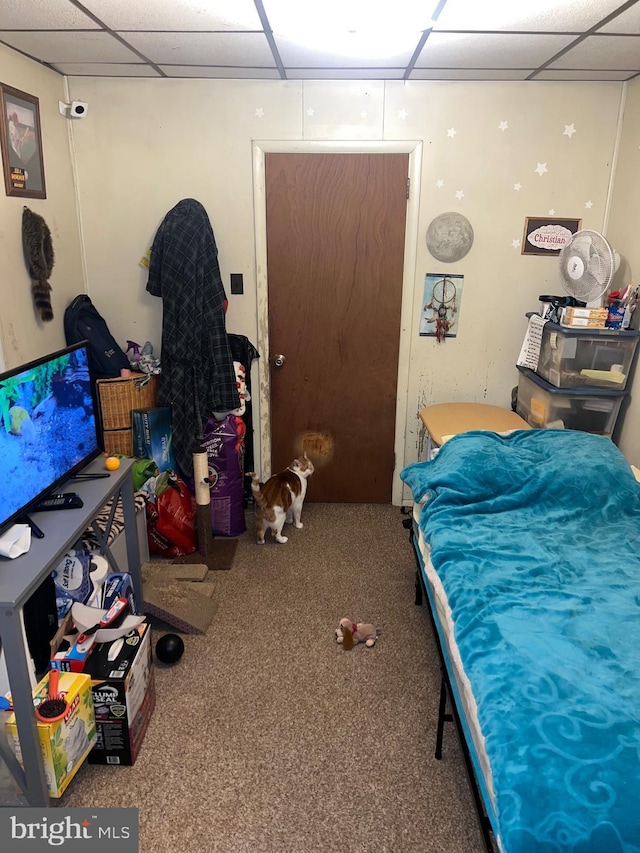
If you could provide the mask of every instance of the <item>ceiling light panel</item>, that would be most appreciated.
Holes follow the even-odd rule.
[[[574,37],[570,35],[541,35],[458,33],[453,34],[433,32],[429,37],[416,63],[416,67],[479,68],[511,68],[538,67],[573,41]]]
[[[378,46],[377,50],[368,50],[351,54],[334,51],[332,39],[327,39],[326,43],[322,46],[310,48],[294,40],[279,36],[273,36],[284,66],[316,68],[333,66],[346,68],[361,67],[405,67],[414,52],[417,42],[406,45],[405,50],[395,51],[390,51],[388,47],[382,47]]]
[[[289,49],[295,44],[324,56],[357,58],[365,66],[368,59],[375,59],[377,64],[385,57],[404,55],[410,57],[424,30],[431,26],[432,4],[421,0],[394,0],[391,14],[388,0],[322,0],[318,2],[283,0],[263,0],[265,11],[278,44],[286,44]],[[337,61],[330,64],[351,66],[351,62],[341,63]]]
[[[304,68],[286,67],[287,78],[291,80],[331,80],[335,79],[342,80],[402,80],[405,68],[390,69],[386,68],[343,68],[335,67]]]
[[[157,64],[165,63],[183,65],[212,65],[257,66],[274,67],[275,63],[265,36],[260,33],[213,33],[191,32],[186,33],[172,32],[121,32],[122,37],[146,57]]]
[[[253,0],[171,0],[171,2],[159,2],[153,0],[82,0],[84,6],[99,18],[112,30],[174,30],[178,31],[261,30],[262,26]]]
[[[452,0],[446,0],[444,8],[438,17],[436,25],[437,30],[509,31],[573,32],[578,33],[595,25],[622,4],[623,0],[553,0],[537,0],[529,3],[513,0]]]

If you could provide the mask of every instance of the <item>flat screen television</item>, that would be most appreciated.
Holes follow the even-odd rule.
[[[101,453],[102,449],[96,415],[97,411],[95,385],[90,371],[88,342],[84,341],[0,374],[0,533],[27,515],[36,505]]]

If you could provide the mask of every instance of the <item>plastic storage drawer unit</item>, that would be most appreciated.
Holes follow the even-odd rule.
[[[530,369],[518,366],[519,374],[517,401],[517,413],[533,427],[544,428],[565,428],[600,434],[610,437],[613,432],[622,401],[626,395],[626,391],[588,388],[580,389],[559,389],[548,383]]]
[[[624,391],[640,336],[640,331],[620,331],[609,329],[568,328],[548,321],[543,328],[542,340],[537,374],[557,388],[570,388],[593,387]]]

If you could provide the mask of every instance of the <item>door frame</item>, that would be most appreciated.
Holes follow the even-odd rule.
[[[421,167],[423,144],[421,140],[377,141],[342,141],[254,140],[252,146],[254,196],[257,320],[257,348],[261,356],[258,360],[259,382],[259,438],[256,464],[265,480],[271,475],[271,428],[268,304],[267,249],[265,165],[266,153],[318,153],[322,154],[343,153],[386,154],[405,153],[409,154],[409,178],[411,187],[407,207],[402,285],[400,335],[399,345],[394,448],[395,463],[393,473],[392,504],[402,505],[403,485],[399,475],[405,463],[411,333],[417,257]]]

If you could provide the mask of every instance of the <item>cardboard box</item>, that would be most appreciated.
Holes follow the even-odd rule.
[[[156,408],[134,409],[132,413],[133,444],[134,456],[142,459],[146,458],[154,461],[160,472],[177,468],[173,449],[172,438],[171,407],[158,407]]]
[[[41,746],[46,779],[49,795],[54,798],[60,798],[96,742],[97,735],[91,686],[91,680],[88,675],[68,672],[62,672],[59,679],[59,693],[64,695],[68,704],[67,712],[63,719],[46,723],[38,721],[37,725]],[[6,723],[7,740],[12,747],[19,761],[21,761],[21,753],[15,718],[15,714],[11,713]],[[48,674],[39,683],[33,692],[34,704],[38,704],[48,696]]]
[[[97,739],[95,746],[89,755],[89,764],[134,765],[155,706],[155,690],[151,643],[151,630],[148,623],[143,623],[131,635],[124,638],[121,651],[113,662],[107,659],[113,644],[107,643],[96,646],[85,670],[91,675],[91,685],[95,712]]]

